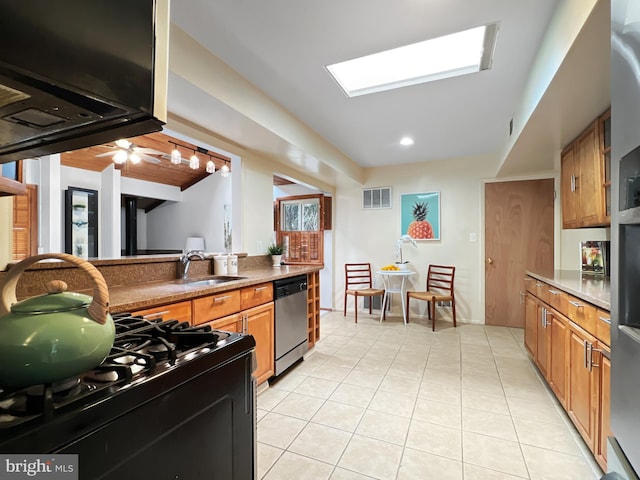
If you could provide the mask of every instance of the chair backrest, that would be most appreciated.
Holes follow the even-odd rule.
[[[351,287],[360,288],[372,288],[372,282],[371,263],[351,263],[349,264],[345,264],[345,289],[354,289]]]
[[[426,286],[428,291],[435,291],[441,293],[446,293],[452,297],[454,296],[454,284],[455,268],[454,266],[434,265],[429,265],[427,276]]]

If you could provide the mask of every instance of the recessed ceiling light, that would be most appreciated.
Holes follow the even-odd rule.
[[[414,140],[412,138],[408,137],[404,137],[400,140],[400,144],[404,146],[409,146],[414,144]]]
[[[349,97],[373,93],[431,81],[476,72],[490,68],[499,24],[493,23],[397,48],[334,64],[325,67]]]

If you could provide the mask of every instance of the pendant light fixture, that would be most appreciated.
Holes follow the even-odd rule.
[[[190,168],[193,169],[198,169],[199,167],[199,159],[194,150],[194,154],[190,157],[189,164]]]
[[[181,154],[177,147],[177,144],[173,144],[174,146],[173,150],[172,150],[170,155],[172,164],[179,164],[183,161],[182,160]]]
[[[230,170],[228,165],[226,163],[221,167],[220,172],[221,170],[221,176],[224,177],[228,177],[229,175]]]
[[[213,161],[211,160],[209,160],[206,165],[206,172],[211,174],[215,172],[215,165]]]

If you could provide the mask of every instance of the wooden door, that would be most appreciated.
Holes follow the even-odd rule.
[[[259,384],[267,380],[274,374],[274,306],[272,302],[267,304],[249,309],[244,311],[247,333],[254,337],[256,344],[256,351],[257,367],[254,374]]]
[[[523,284],[526,270],[531,270],[543,275],[551,276],[553,272],[554,250],[554,183],[552,179],[511,182],[486,183],[485,191],[485,324],[518,327],[524,327],[523,309],[521,303],[521,294],[525,289]]]
[[[594,451],[596,435],[597,389],[597,380],[594,370],[589,370],[588,344],[595,345],[595,338],[572,323],[569,323],[568,373],[568,383],[567,412],[577,429],[591,450]]]
[[[550,359],[547,372],[547,379],[550,387],[562,405],[566,408],[567,361],[568,321],[568,320],[558,313],[553,311],[549,311],[547,317],[550,333]]]

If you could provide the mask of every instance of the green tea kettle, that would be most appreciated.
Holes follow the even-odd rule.
[[[8,271],[0,287],[0,387],[20,387],[58,381],[79,375],[99,365],[111,351],[115,335],[114,322],[108,312],[109,301],[107,285],[101,273],[89,262],[69,254],[50,253],[30,257],[20,262]],[[44,259],[59,259],[80,267],[90,276],[93,284],[93,297],[66,291],[66,282],[54,280],[45,285],[49,293],[17,302],[16,287],[20,275],[30,266]]]

